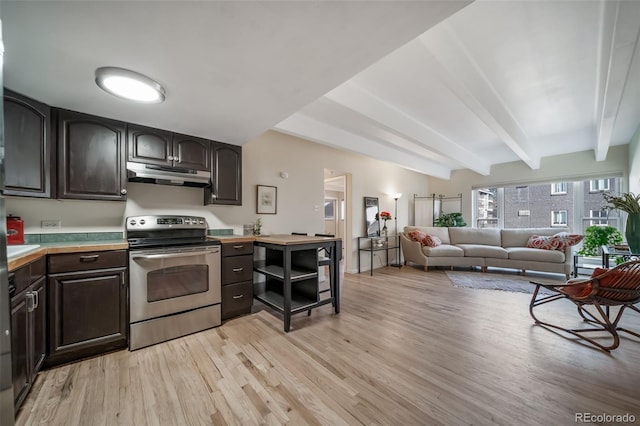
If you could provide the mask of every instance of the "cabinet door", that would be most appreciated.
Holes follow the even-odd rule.
[[[239,146],[225,144],[218,142],[213,142],[212,147],[212,183],[211,187],[205,188],[205,204],[242,205],[242,148]]]
[[[43,277],[31,286],[31,294],[35,295],[35,307],[30,316],[30,335],[32,343],[32,347],[29,374],[32,381],[36,374],[40,369],[43,363],[46,353],[46,338],[47,312],[46,308],[47,304],[46,293],[46,278]]]
[[[58,274],[49,276],[48,288],[49,296],[49,309],[50,355],[54,359],[52,363],[65,362],[127,345],[126,308],[127,293],[125,275],[127,269],[121,268],[103,271],[90,271],[79,273]]]
[[[166,166],[169,167],[173,165],[172,148],[172,133],[167,131],[130,124],[128,126],[128,137],[127,141],[129,161]]]
[[[4,103],[5,133],[5,194],[35,197],[47,198],[52,196],[51,188],[52,142],[50,131],[50,108],[43,104],[5,89]]]
[[[207,171],[211,171],[210,160],[210,147],[211,141],[204,139],[194,137],[180,134],[173,134],[173,153],[174,167],[186,169]]]
[[[58,198],[109,200],[126,201],[125,133],[126,127],[125,123],[65,110],[58,110],[58,147],[59,151],[58,188]]]
[[[28,306],[26,294],[29,292],[25,291],[12,299],[11,306],[11,334],[12,377],[14,402],[16,407],[21,403],[29,389],[29,367],[28,356],[29,352],[28,331]]]

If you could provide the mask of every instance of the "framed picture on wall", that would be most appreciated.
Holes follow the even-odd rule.
[[[257,185],[257,206],[256,210],[257,214],[277,214],[277,187],[273,186]]]

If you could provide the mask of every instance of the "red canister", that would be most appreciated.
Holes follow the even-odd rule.
[[[24,221],[19,217],[9,215],[6,220],[7,234],[7,244],[10,245],[20,244],[24,244]]]

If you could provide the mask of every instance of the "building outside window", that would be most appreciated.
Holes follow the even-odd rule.
[[[590,181],[590,192],[594,192],[609,191],[610,189],[610,180],[608,179],[596,179]]]
[[[602,194],[603,190],[618,193],[623,192],[622,178],[608,178],[604,179],[587,179],[570,182],[490,187],[474,189],[474,226],[481,228],[525,228],[550,227],[550,219],[553,226],[567,226],[572,232],[583,233],[586,228],[592,225],[610,225],[622,231],[623,221],[618,210],[604,210],[605,203]]]
[[[552,183],[551,186],[551,195],[554,195],[567,194],[568,190],[568,183],[564,182],[560,183]]]
[[[567,226],[568,224],[568,214],[567,210],[556,210],[551,212],[551,226]]]

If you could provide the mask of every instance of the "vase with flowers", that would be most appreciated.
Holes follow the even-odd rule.
[[[383,225],[382,232],[385,237],[387,234],[387,227],[386,222],[392,218],[391,213],[385,211],[381,211],[379,215],[380,219],[383,220]]]
[[[605,207],[609,209],[616,209],[624,211],[628,214],[625,230],[625,236],[630,249],[631,253],[640,253],[640,194],[636,195],[630,192],[618,196],[613,194],[603,193],[604,200],[608,203]]]

